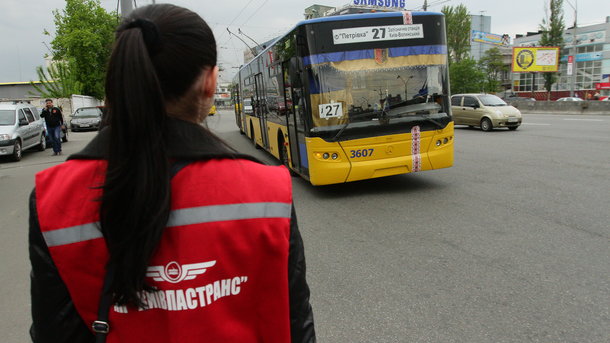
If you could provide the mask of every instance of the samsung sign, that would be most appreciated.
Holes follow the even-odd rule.
[[[406,0],[354,0],[353,3],[355,5],[365,5],[374,6],[385,7],[400,8],[404,8],[406,5]]]

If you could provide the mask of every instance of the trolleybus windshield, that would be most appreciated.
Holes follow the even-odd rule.
[[[326,139],[338,140],[354,138],[350,131],[366,132],[375,135],[375,131],[388,133],[408,130],[419,122],[429,125],[429,129],[443,128],[451,121],[448,94],[447,50],[442,15],[419,16],[417,20],[422,24],[401,24],[403,17],[389,14],[384,16],[351,17],[357,19],[331,23],[322,20],[307,27],[307,39],[309,55],[303,61],[307,72],[308,88],[311,106],[311,120],[310,135],[322,136]]]

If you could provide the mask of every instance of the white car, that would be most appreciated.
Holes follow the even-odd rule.
[[[46,143],[45,130],[43,122],[36,107],[26,103],[0,103],[0,155],[7,155],[11,157],[13,161],[17,161],[21,160],[23,150],[34,147],[43,152],[46,148]]]
[[[579,101],[583,101],[583,99],[576,97],[562,97],[564,98],[560,98],[555,101],[574,101],[578,102]]]

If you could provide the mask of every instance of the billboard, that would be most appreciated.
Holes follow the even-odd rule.
[[[559,56],[559,47],[513,47],[512,66],[512,72],[558,72]]]
[[[363,5],[374,6],[392,8],[401,8],[399,9],[405,8],[406,4],[406,0],[354,0],[353,3],[355,5]]]
[[[471,30],[471,41],[481,43],[499,46],[506,46],[510,45],[510,39],[508,35],[501,35],[475,30]]]

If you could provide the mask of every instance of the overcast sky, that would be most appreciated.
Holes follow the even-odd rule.
[[[219,61],[227,70],[222,77],[229,81],[234,66],[239,66],[243,61],[243,43],[228,34],[226,28],[237,33],[238,28],[255,40],[260,43],[285,33],[303,18],[304,9],[313,4],[317,4],[340,7],[353,2],[348,0],[317,0],[313,1],[275,0],[229,0],[211,1],[191,0],[160,1],[156,3],[168,2],[191,9],[200,14],[214,30],[219,48]],[[53,9],[64,9],[65,0],[1,0],[2,18],[0,22],[0,83],[7,82],[28,81],[37,79],[35,67],[44,63],[43,57],[48,51],[44,43],[50,45],[50,38],[42,34],[44,29],[54,33],[52,13]],[[443,5],[458,5],[462,3],[468,8],[471,14],[491,16],[492,33],[502,34],[507,33],[514,38],[515,34],[536,31],[544,15],[545,4],[550,0],[515,0],[501,1],[479,0],[429,0],[429,11],[440,12]],[[606,16],[610,16],[610,0],[569,0],[573,4],[578,3],[578,24],[583,26],[605,22]],[[574,10],[564,1],[564,15],[566,27],[571,26],[574,20]],[[101,0],[102,6],[108,10],[117,10],[117,0]],[[420,9],[424,1],[407,1],[406,9],[413,10]],[[152,0],[135,0],[139,6],[152,3]]]

